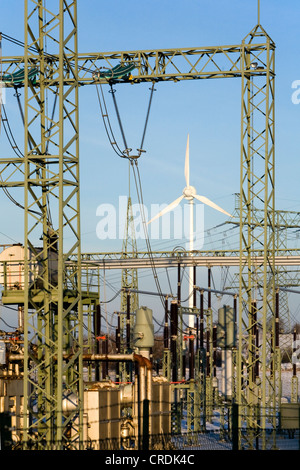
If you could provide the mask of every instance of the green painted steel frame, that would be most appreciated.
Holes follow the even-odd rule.
[[[274,317],[274,184],[274,88],[275,78],[274,65],[275,45],[259,24],[255,27],[241,45],[177,49],[78,54],[64,47],[67,41],[76,36],[77,20],[73,18],[74,29],[66,36],[61,27],[60,55],[44,53],[40,46],[40,54],[30,53],[29,44],[38,45],[38,40],[28,39],[32,34],[28,27],[36,7],[25,18],[27,33],[26,38],[25,57],[3,57],[3,67],[6,73],[13,73],[24,66],[27,70],[38,63],[40,70],[35,86],[25,77],[27,128],[25,143],[27,148],[27,136],[37,152],[27,151],[25,158],[26,237],[31,231],[28,221],[35,218],[30,211],[33,207],[43,210],[43,219],[35,219],[34,223],[43,225],[44,247],[49,248],[45,231],[48,226],[45,210],[46,196],[52,186],[59,185],[61,194],[70,181],[65,176],[64,167],[71,179],[73,191],[65,202],[61,202],[59,208],[60,222],[58,232],[61,248],[64,234],[64,212],[73,196],[78,197],[79,181],[73,179],[78,167],[78,156],[70,156],[63,141],[62,125],[65,118],[71,121],[75,130],[74,141],[78,141],[77,115],[78,111],[77,98],[72,112],[63,113],[71,91],[77,92],[77,86],[108,82],[96,73],[104,68],[111,69],[118,64],[135,64],[132,76],[117,80],[121,83],[134,83],[156,81],[173,81],[222,78],[240,78],[242,82],[241,129],[241,168],[240,247],[241,263],[240,270],[240,300],[239,313],[240,341],[253,345],[252,330],[256,323],[261,322],[263,333],[262,353],[256,349],[249,363],[240,346],[237,364],[239,378],[242,365],[245,365],[250,384],[247,390],[239,387],[240,380],[237,381],[237,397],[238,403],[252,406],[255,385],[252,378],[258,351],[264,376],[258,388],[261,395],[260,402],[263,407],[271,402],[275,405],[276,397],[273,378],[269,380],[266,375],[269,359],[267,348],[269,341],[267,326],[267,316]],[[53,154],[44,159],[46,139],[44,134],[42,140],[44,148],[35,143],[31,130],[38,120],[28,118],[29,109],[35,110],[42,130],[46,128],[45,114],[41,112],[40,104],[44,99],[45,90],[54,90],[58,86],[60,105],[60,117],[57,123],[53,122],[53,129],[59,136],[59,156],[59,172],[47,170],[45,165],[58,157]],[[42,171],[44,176],[39,182],[45,190],[42,199],[36,197],[30,204],[29,197],[33,192],[33,177],[32,164],[35,171]],[[256,321],[251,323],[253,316],[253,302],[257,300],[254,288],[261,285],[263,303],[256,310]],[[62,351],[62,325],[68,314],[59,319],[59,335],[50,345],[57,351]],[[63,7],[77,3],[60,0],[60,16],[53,16],[53,21],[46,25],[52,30],[56,18],[63,25]],[[265,259],[259,268],[252,266],[251,257],[259,247]],[[262,203],[264,214],[263,220],[256,219],[252,208],[259,206],[257,202]],[[63,279],[65,256],[59,253],[59,278]],[[44,334],[50,323],[36,330],[37,337],[50,337],[49,333]],[[75,230],[77,240],[67,256],[79,248],[79,231]],[[45,289],[45,306],[50,304],[49,292]],[[59,366],[58,377],[63,377],[62,360]],[[264,417],[262,423],[256,425],[265,430],[266,421]],[[79,206],[76,206],[75,217],[79,222]],[[40,41],[46,34],[41,24]],[[57,393],[61,401],[61,383],[57,388]],[[42,382],[47,381],[48,375],[44,370]],[[70,16],[70,9],[66,7],[65,14]],[[247,259],[246,266],[242,262],[245,254]],[[41,0],[34,3],[43,8]],[[61,285],[58,290],[61,305]],[[31,318],[28,311],[28,324]],[[77,117],[72,120],[73,112]],[[44,276],[45,283],[50,281]],[[59,410],[57,417],[63,414]],[[266,229],[271,223],[271,230]]]
[[[75,0],[59,0],[53,12],[46,8],[42,0],[25,0],[25,53],[24,60],[25,72],[24,91],[25,95],[24,194],[25,299],[24,303],[25,321],[24,348],[25,352],[24,371],[24,415],[35,419],[25,426],[23,439],[27,443],[36,432],[42,449],[44,441],[54,443],[57,449],[75,445],[82,438],[83,390],[83,375],[81,355],[82,347],[82,324],[80,248],[79,169],[78,84],[77,18],[77,5]],[[49,83],[45,78],[52,67],[45,60],[45,45],[59,49],[56,84]],[[39,303],[34,302],[31,266],[37,264],[41,267],[35,288],[41,296]],[[27,73],[34,63],[39,69],[39,85],[34,87]],[[78,256],[76,267],[69,272],[65,271],[65,262],[71,254]],[[47,106],[48,101],[57,103],[57,114],[51,114]],[[34,243],[36,234],[42,237],[42,249],[38,251]],[[51,256],[55,256],[55,273],[57,277],[53,278]],[[72,82],[65,84],[65,76],[72,76]],[[65,238],[71,235],[70,242],[66,248]],[[33,45],[40,52],[32,52]]]
[[[253,447],[258,435],[263,439],[263,448],[266,448],[266,430],[268,425],[275,429],[274,417],[278,398],[275,390],[276,373],[270,373],[270,364],[274,359],[275,305],[275,156],[274,125],[275,45],[261,26],[257,25],[243,41],[244,48],[241,59],[242,65],[242,112],[240,195],[240,257],[239,280],[239,342],[237,366],[237,384],[243,384],[237,387],[237,402],[247,413],[240,413],[240,424],[246,420],[253,429],[253,437],[246,445]],[[263,36],[265,43],[265,49],[256,53],[250,52],[245,44],[260,42]],[[250,68],[258,69],[261,65],[268,72],[256,82],[249,73]],[[255,266],[252,261],[253,254],[258,247],[263,250],[263,263]],[[263,210],[263,217],[257,217],[256,207]],[[262,336],[261,341],[256,340],[260,328]],[[267,408],[272,409],[271,416],[267,416]],[[258,413],[255,405],[259,406],[260,412]],[[244,343],[247,347],[244,353]],[[261,368],[260,374],[257,366]]]

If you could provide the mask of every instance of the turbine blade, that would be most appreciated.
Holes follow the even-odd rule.
[[[149,221],[146,223],[149,224],[155,220],[156,219],[162,216],[168,212],[172,210],[180,203],[184,196],[183,195],[181,196],[167,206],[155,216]]]
[[[185,163],[185,173],[186,185],[189,186],[189,171],[190,173],[189,166],[189,135],[188,133],[187,142],[186,150]]]
[[[212,207],[213,208],[231,217],[233,217],[232,215],[227,212],[219,206],[211,201],[206,197],[204,196],[194,195],[195,198],[201,202]]]

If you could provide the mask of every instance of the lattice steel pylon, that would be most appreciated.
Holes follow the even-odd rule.
[[[270,364],[274,362],[275,353],[274,342],[275,320],[275,196],[274,163],[275,159],[274,126],[274,91],[275,73],[274,68],[275,44],[259,23],[243,41],[243,45],[250,44],[262,44],[257,51],[246,49],[242,50],[242,97],[241,158],[240,208],[240,261],[239,284],[239,328],[238,337],[239,343],[237,369],[237,401],[240,406],[240,424],[245,421],[253,430],[253,434],[248,436],[248,446],[253,447],[259,438],[262,438],[262,445],[265,449],[266,429],[268,425],[274,426],[273,416],[267,417],[266,412],[267,408],[275,409],[278,398],[276,387],[276,373],[270,373]],[[256,265],[253,261],[257,248],[263,251],[263,263]],[[266,69],[265,76],[256,76],[248,71]],[[263,216],[258,217],[255,208],[262,209]],[[257,340],[259,331],[261,332],[261,340]]]
[[[128,306],[131,314],[130,319],[130,328],[132,328],[134,320],[133,313],[139,308],[138,283],[138,276],[137,269],[133,268],[123,268],[121,274],[121,319],[121,338],[123,338],[126,330],[126,322],[128,321],[127,314]],[[132,202],[130,192],[130,176],[131,164],[129,161],[129,194],[127,202],[127,207],[125,227],[122,251],[122,259],[131,258],[137,258],[137,246],[133,213],[132,208]]]
[[[281,265],[276,264],[275,277],[276,288],[281,289],[279,297],[279,313],[280,333],[291,333],[292,330],[292,326],[290,314],[290,309],[288,301],[288,293],[280,288],[289,288],[298,287],[300,282],[299,277],[299,267],[289,268],[284,263]],[[289,230],[298,231],[300,228],[300,213],[293,211],[275,210],[275,252],[277,257],[283,254],[289,256],[299,251],[298,249],[289,247],[288,239],[289,237]],[[235,214],[238,220],[239,218],[240,200],[239,194],[236,194],[235,203]],[[264,215],[262,210],[253,209],[252,210],[256,212],[256,218],[263,218]],[[237,287],[238,283],[238,278],[232,285],[231,287]],[[239,222],[234,221],[230,221],[229,224],[239,224]],[[273,230],[273,226],[271,224],[271,230]],[[256,253],[260,255],[260,250]]]
[[[24,116],[25,134],[23,167],[24,171],[24,214],[25,281],[24,292],[25,330],[24,339],[24,416],[31,416],[24,429],[24,443],[28,442],[36,432],[41,446],[45,443],[55,443],[58,448],[72,445],[82,434],[83,387],[81,354],[82,350],[82,318],[80,257],[75,268],[67,272],[65,262],[71,254],[80,255],[79,162],[78,96],[77,0],[62,0],[46,6],[42,0],[25,0],[25,47]],[[28,71],[33,67],[38,67],[38,87],[29,78]],[[38,237],[42,237],[42,249],[37,249],[35,243]],[[58,61],[52,61],[48,51],[58,54]],[[72,83],[65,85],[65,77],[73,77]],[[65,244],[67,236],[69,244]],[[38,276],[36,270],[39,265]]]

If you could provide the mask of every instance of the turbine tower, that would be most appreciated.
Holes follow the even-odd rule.
[[[152,223],[153,221],[174,209],[175,209],[182,200],[182,199],[186,199],[189,203],[189,250],[191,257],[194,247],[194,236],[195,232],[194,227],[194,198],[201,202],[231,217],[233,217],[229,213],[203,195],[198,195],[195,187],[190,185],[189,151],[189,133],[187,137],[187,142],[185,160],[185,169],[184,169],[186,184],[181,196],[167,206],[149,221],[148,224]],[[193,299],[192,295],[193,289],[193,266],[189,266],[189,307],[192,308],[193,306]],[[189,326],[193,328],[194,326],[194,320],[192,316],[190,316],[189,321]]]

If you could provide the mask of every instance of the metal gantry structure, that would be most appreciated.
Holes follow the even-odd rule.
[[[242,114],[240,203],[240,221],[239,320],[238,332],[239,342],[237,368],[237,383],[242,384],[238,389],[238,403],[245,406],[245,416],[249,424],[255,428],[256,432],[261,428],[264,440],[267,426],[267,405],[272,403],[273,420],[278,398],[276,391],[277,378],[275,373],[269,375],[269,362],[273,362],[275,355],[278,351],[271,342],[275,337],[268,328],[268,318],[272,323],[272,330],[275,331],[275,175],[274,107],[275,91],[275,44],[261,26],[257,25],[245,39],[243,44],[258,44],[263,40],[267,46],[252,56],[244,51],[242,58],[242,87],[243,91]],[[267,73],[256,80],[247,71],[252,68],[260,68],[263,63]],[[251,262],[256,248],[263,248],[263,261],[257,265]],[[262,330],[262,339],[260,345],[257,341],[257,330],[259,324]],[[263,209],[263,217],[256,217],[255,207]],[[261,367],[261,381],[258,386],[259,377],[258,366]],[[245,355],[243,341],[248,342]],[[258,414],[255,405],[261,407]],[[276,358],[276,371],[278,371],[278,362]],[[241,261],[244,254],[246,258],[245,262]]]
[[[59,1],[54,12],[50,11],[42,1],[35,2],[25,0],[24,5],[24,56],[14,61],[14,67],[22,68],[23,78],[20,83],[7,69],[4,74],[9,81],[5,84],[14,88],[22,87],[24,91],[24,153],[18,157],[1,159],[2,188],[22,187],[24,191],[24,281],[23,298],[17,302],[24,305],[24,443],[29,445],[36,429],[41,446],[46,442],[54,443],[60,448],[78,438],[82,424],[83,407],[82,402],[83,385],[82,378],[82,303],[80,257],[79,143],[77,16],[76,1]],[[71,253],[79,257],[76,267],[67,272],[64,263]],[[47,48],[55,53],[55,57],[47,53]]]
[[[59,447],[82,441],[83,386],[82,369],[82,303],[86,297],[81,286],[81,246],[80,233],[78,92],[81,86],[112,83],[130,84],[191,80],[197,83],[207,79],[241,79],[240,223],[238,332],[239,342],[236,367],[237,402],[240,406],[240,425],[246,420],[254,430],[251,439],[262,437],[264,447],[267,426],[274,425],[273,417],[266,417],[265,410],[268,404],[275,410],[278,405],[277,376],[279,368],[278,348],[274,342],[276,321],[275,308],[275,274],[274,163],[275,155],[274,124],[275,44],[259,22],[240,44],[224,46],[89,53],[79,53],[77,42],[78,21],[76,0],[59,0],[46,6],[44,0],[25,0],[25,25],[24,56],[2,56],[3,78],[7,78],[5,86],[15,88],[14,78],[24,70],[24,79],[18,85],[24,87],[24,155],[13,158],[0,158],[1,188],[23,187],[24,191],[24,226],[25,272],[24,298],[15,303],[24,303],[25,314],[24,423],[24,440],[29,442],[33,429],[37,429],[40,443],[54,441]],[[130,73],[120,76],[110,73],[119,65],[130,66]],[[256,343],[257,324],[262,326],[262,343]],[[36,240],[42,236],[42,249],[37,249]],[[66,261],[70,259],[77,260],[69,270]],[[263,215],[258,217],[254,208],[262,209]],[[258,363],[261,369],[261,380],[257,372]],[[259,262],[252,262],[260,252]],[[269,364],[275,365],[269,375]]]
[[[25,213],[24,228],[25,265],[24,305],[25,309],[24,375],[25,379],[24,394],[24,416],[34,416],[34,420],[25,427],[24,440],[28,439],[33,425],[39,429],[39,441],[51,441],[60,446],[77,439],[82,422],[82,400],[83,392],[81,351],[82,347],[82,304],[80,258],[75,269],[68,273],[65,269],[65,261],[73,252],[80,256],[79,146],[78,70],[77,17],[76,1],[60,1],[58,11],[50,12],[43,2],[25,1],[24,94],[24,189]],[[37,67],[39,84],[35,86],[28,73],[32,67]],[[32,266],[36,269],[37,263],[42,267],[35,280],[36,286],[32,286]],[[42,237],[42,250],[37,250],[33,242],[35,235]],[[47,55],[46,48],[57,53],[56,61],[52,62]],[[63,356],[72,352],[72,356],[69,360]],[[53,109],[48,109],[47,102],[53,103]],[[69,83],[64,82],[66,77],[73,77]],[[67,247],[65,243],[67,237],[70,243]],[[63,409],[66,404],[69,411]]]

